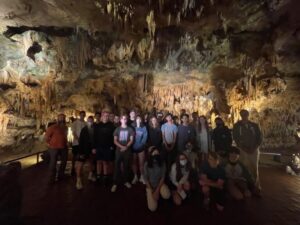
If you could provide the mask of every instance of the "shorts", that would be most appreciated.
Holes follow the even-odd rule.
[[[77,155],[79,152],[79,145],[73,145],[72,148],[72,153],[73,155]]]
[[[115,149],[112,147],[98,147],[96,150],[96,157],[97,161],[114,161],[115,157]]]
[[[136,153],[137,154],[143,152],[145,149],[146,148],[134,149],[132,147],[132,153]]]
[[[77,154],[76,161],[83,162],[84,162],[92,156],[89,154]]]

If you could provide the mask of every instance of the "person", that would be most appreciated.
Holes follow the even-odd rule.
[[[190,190],[190,187],[189,176],[191,168],[191,164],[188,160],[187,156],[183,153],[180,153],[177,158],[175,162],[172,165],[171,170],[169,175],[170,179],[170,185],[169,185],[172,192],[172,196],[174,204],[178,206],[182,204],[182,201],[186,199],[187,195]]]
[[[202,115],[202,116],[199,117],[199,120],[197,124],[196,131],[196,141],[198,150],[200,150],[200,153],[202,161],[206,160],[207,158],[208,153],[211,149],[210,140],[211,140],[210,135],[210,131],[206,117]]]
[[[183,153],[187,156],[188,159],[191,164],[192,169],[196,171],[197,170],[198,170],[199,165],[199,161],[198,156],[194,150],[193,144],[190,142],[188,142],[185,147],[185,149]]]
[[[150,117],[148,112],[144,114],[144,118],[143,119],[144,121],[143,122],[147,129],[148,129],[149,125],[149,117]]]
[[[112,169],[113,165],[115,150],[113,135],[115,128],[114,124],[113,123],[109,121],[109,114],[107,111],[103,111],[101,117],[99,124],[96,125],[94,134],[96,155],[97,165],[97,173],[97,181],[99,182],[103,181],[103,182],[105,186],[107,185],[109,180],[109,176],[111,172],[111,167]]]
[[[228,152],[232,144],[232,137],[231,132],[227,126],[225,126],[224,122],[221,117],[217,117],[215,120],[216,127],[213,129],[212,136],[212,140],[214,148],[215,151],[224,159],[228,157]]]
[[[81,130],[86,126],[85,118],[86,114],[85,111],[80,111],[79,114],[79,119],[75,120],[71,125],[72,134],[73,134],[72,153],[73,157],[72,158],[72,162],[71,175],[75,175],[75,162],[78,157],[79,147],[79,138]]]
[[[133,129],[133,123],[135,123],[136,116],[136,112],[133,108],[129,113],[129,120],[127,121],[127,125],[132,127]]]
[[[153,212],[157,209],[160,196],[164,199],[169,199],[171,195],[168,187],[165,183],[166,166],[162,159],[161,159],[159,150],[154,146],[151,146],[149,152],[149,156],[144,166],[144,176],[146,187],[146,192],[148,209]]]
[[[150,146],[154,146],[161,151],[162,143],[162,133],[160,125],[156,117],[154,116],[152,116],[149,122],[148,137],[148,145]]]
[[[262,134],[259,127],[256,123],[249,121],[249,112],[244,109],[240,111],[241,120],[234,124],[233,131],[233,138],[237,146],[241,151],[240,158],[241,162],[245,165],[248,170],[253,177],[255,182],[255,186],[259,189],[261,189],[259,177],[258,165],[259,161],[259,148],[262,142]]]
[[[209,152],[207,161],[204,162],[201,169],[199,182],[201,189],[202,192],[204,196],[204,207],[208,209],[211,200],[216,203],[216,206],[219,211],[223,211],[225,202],[225,194],[224,189],[225,177],[225,173],[224,169],[218,164],[220,163],[219,156],[216,152]]]
[[[229,193],[234,199],[239,200],[243,200],[243,199],[251,196],[251,191],[249,190],[253,190],[254,184],[254,182],[250,174],[244,165],[239,161],[240,151],[237,147],[232,146],[229,150],[229,157],[228,161],[225,165],[225,170],[227,181],[226,183],[227,189]]]
[[[109,121],[112,123],[114,123],[115,114],[112,112],[110,113],[109,114]]]
[[[45,134],[45,140],[49,149],[48,150],[50,158],[49,169],[49,184],[53,184],[56,180],[58,181],[62,179],[63,179],[67,161],[68,155],[67,137],[67,133],[68,129],[65,123],[65,115],[60,113],[57,117],[57,123],[54,124],[48,127]],[[58,172],[58,175],[56,170],[57,166],[58,156],[60,156],[61,162]]]
[[[138,169],[140,173],[140,177],[139,181],[144,184],[145,184],[143,172],[144,167],[145,155],[145,149],[148,136],[148,132],[145,125],[144,125],[142,121],[142,116],[138,115],[137,114],[135,123],[133,123],[133,125],[135,129],[135,136],[134,143],[132,148],[133,156],[133,164],[132,168],[133,168],[134,177],[131,184],[135,184],[138,180]]]
[[[181,123],[180,118],[177,116],[173,116],[173,118],[172,119],[174,124],[178,127]]]
[[[96,112],[95,115],[95,124],[99,124],[101,119],[101,113],[100,112]]]
[[[178,152],[183,152],[185,149],[186,144],[189,142],[193,143],[195,138],[195,131],[193,127],[189,124],[189,115],[187,114],[182,114],[181,118],[182,124],[178,126],[177,144],[177,148]]]
[[[88,161],[89,171],[88,180],[95,182],[96,180],[94,175],[93,172],[94,167],[92,159],[92,155],[94,147],[94,120],[93,116],[89,116],[87,120],[87,125],[81,130],[79,138],[79,149],[75,166],[76,170],[76,189],[80,191],[83,187],[82,180],[82,175],[83,165],[85,161]]]
[[[115,129],[113,136],[114,136],[114,143],[116,146],[115,165],[113,181],[113,185],[111,189],[111,192],[116,192],[117,188],[117,185],[119,185],[122,174],[121,165],[123,162],[123,179],[125,183],[124,184],[127,188],[131,188],[131,184],[129,182],[130,158],[131,160],[131,145],[133,144],[134,138],[134,131],[131,126],[127,126],[127,115],[122,115],[120,118],[121,124],[122,125]]]
[[[163,124],[161,128],[162,132],[163,142],[163,149],[164,159],[166,160],[167,166],[167,167],[168,172],[172,164],[175,160],[177,152],[176,151],[175,146],[177,138],[178,129],[176,125],[174,125],[172,116],[171,114],[167,114],[166,116],[166,120],[167,122]]]
[[[115,127],[116,128],[120,126],[120,117],[117,115],[115,115],[113,123]]]

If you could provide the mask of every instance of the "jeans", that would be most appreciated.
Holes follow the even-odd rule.
[[[62,149],[49,149],[50,161],[49,167],[49,171],[50,175],[49,174],[50,181],[54,181],[56,177],[57,169],[56,169],[58,158],[59,155],[60,157],[61,163],[58,172],[58,179],[62,178],[64,174],[68,157],[68,149],[66,148]]]
[[[122,152],[118,149],[117,148],[115,155],[115,162],[114,175],[113,180],[115,185],[120,184],[122,176],[122,168],[121,166],[123,162],[123,181],[126,182],[124,183],[129,182],[129,176],[131,163],[131,155],[132,157],[131,149],[127,149],[126,151]]]

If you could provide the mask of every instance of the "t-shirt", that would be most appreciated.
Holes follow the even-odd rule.
[[[215,168],[210,167],[209,163],[205,161],[201,169],[201,174],[206,175],[209,180],[216,181],[220,179],[223,180],[226,178],[224,169],[220,166],[219,165]]]
[[[133,145],[133,149],[136,150],[141,150],[145,145],[147,140],[148,134],[147,130],[145,126],[141,127],[135,127],[135,140]]]
[[[184,126],[186,125],[179,125],[178,128],[178,138],[177,147],[180,152],[183,152],[185,149],[186,144],[190,141],[192,141],[195,137],[195,129],[190,125]]]
[[[165,141],[169,144],[174,143],[175,140],[174,139],[175,134],[177,134],[178,130],[177,126],[173,124],[166,123],[162,125],[161,129],[163,134],[165,138]]]
[[[229,179],[235,179],[244,180],[250,183],[253,183],[253,180],[250,174],[246,168],[242,163],[238,162],[234,164],[233,164],[229,162],[227,164],[226,162],[225,168],[226,178]]]
[[[72,145],[75,146],[79,145],[79,141],[77,140],[79,139],[80,135],[81,130],[87,125],[85,121],[77,120],[76,120],[72,123],[71,127],[72,133],[75,133],[77,137],[78,137],[78,139],[73,138],[73,142]]]
[[[94,135],[95,141],[95,145],[97,148],[102,147],[110,147],[114,146],[113,134],[114,134],[115,127],[113,123],[109,122],[105,123],[101,122],[95,125]]]
[[[166,170],[166,166],[164,162],[161,166],[160,168],[159,165],[157,163],[153,162],[153,167],[151,168],[148,167],[148,163],[146,162],[144,166],[144,177],[146,182],[148,181],[150,184],[152,188],[156,188],[159,184],[160,180],[165,177]]]
[[[160,148],[162,143],[162,132],[160,128],[161,127],[158,127],[154,128],[150,126],[149,129],[149,133],[148,131],[149,136],[148,141],[149,141],[149,145],[152,146],[156,146],[154,147]]]
[[[134,137],[135,132],[134,132],[133,128],[129,127],[123,128],[121,126],[117,128],[116,128],[113,134],[113,136],[118,138],[118,142],[122,145],[125,146],[129,143],[131,135],[132,136]]]

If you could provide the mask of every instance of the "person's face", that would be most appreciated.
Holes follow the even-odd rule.
[[[179,160],[186,160],[186,159],[185,155],[180,155],[179,158]]]
[[[216,168],[219,164],[219,160],[218,159],[214,159],[213,157],[209,155],[208,160],[208,162],[211,168]]]
[[[109,115],[109,119],[112,123],[114,120],[115,115],[112,113],[110,114]]]
[[[166,118],[167,121],[170,122],[172,121],[172,118],[169,114]]]
[[[95,117],[96,121],[100,121],[100,114],[96,114]]]
[[[183,116],[182,118],[182,122],[185,124],[187,124],[189,122],[189,118],[187,116]]]
[[[153,117],[151,120],[151,121],[154,127],[155,126],[158,124],[157,118]]]
[[[84,120],[84,119],[86,115],[85,113],[80,113],[80,120]]]
[[[230,153],[229,156],[229,161],[233,163],[236,163],[237,162],[239,158],[239,154],[234,153]]]
[[[59,122],[57,123],[64,123],[65,121],[65,116],[63,115],[58,115],[57,121]]]
[[[139,125],[142,121],[141,116],[140,118],[139,115],[136,119],[136,121]]]
[[[204,117],[200,117],[199,120],[201,124],[205,124],[206,121]]]
[[[240,115],[243,121],[248,121],[249,117],[249,113],[245,112],[241,112]]]
[[[114,123],[117,124],[121,121],[120,120],[119,116],[115,116],[114,119]]]
[[[218,127],[224,125],[223,121],[219,119],[215,120],[216,127],[217,125]]]
[[[127,117],[126,116],[122,116],[120,120],[122,125],[126,125],[127,121]]]
[[[129,115],[130,115],[130,118],[135,118],[136,114],[134,111],[131,111]]]
[[[94,123],[94,119],[92,118],[88,118],[87,122],[90,126],[91,125]]]
[[[109,120],[109,114],[107,113],[103,113],[102,117],[102,121],[103,123],[107,123]]]

